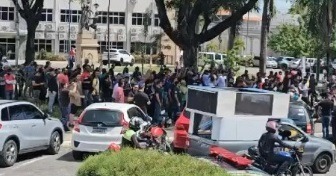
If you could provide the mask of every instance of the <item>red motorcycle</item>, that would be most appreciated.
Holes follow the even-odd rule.
[[[163,127],[152,125],[148,122],[147,123],[140,131],[138,138],[138,140],[141,146],[143,146],[148,149],[152,149],[164,152],[171,152],[172,150],[168,140],[167,133],[167,132]],[[108,148],[108,150],[116,151],[116,152],[120,151],[121,147],[117,144],[113,143],[112,142]],[[121,133],[123,134],[125,132],[124,128]]]

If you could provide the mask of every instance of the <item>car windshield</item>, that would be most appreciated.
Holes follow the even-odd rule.
[[[122,113],[117,111],[108,110],[102,109],[98,109],[94,110],[87,110],[83,116],[81,123],[82,125],[91,126],[96,126],[97,124],[101,124],[106,127],[110,127],[121,126]]]
[[[292,119],[295,123],[299,122],[300,123],[305,123],[307,122],[306,117],[305,111],[304,107],[290,107],[289,110],[288,114],[288,118]]]

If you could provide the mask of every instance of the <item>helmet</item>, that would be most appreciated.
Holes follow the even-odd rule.
[[[276,123],[278,122],[272,121],[268,121],[266,124],[266,130],[269,132],[275,133],[277,129],[278,124]]]
[[[140,125],[144,122],[142,118],[138,117],[134,116],[136,117],[132,117],[129,123],[129,128],[136,131],[140,129]]]

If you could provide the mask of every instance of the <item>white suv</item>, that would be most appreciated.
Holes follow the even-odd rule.
[[[133,66],[135,60],[133,56],[125,50],[121,49],[110,49],[110,63],[116,63],[122,65],[128,65]],[[102,61],[104,65],[108,64],[108,51],[104,52],[102,57]]]
[[[51,118],[30,102],[4,100],[0,100],[0,108],[1,112],[0,125],[0,166],[5,167],[14,165],[19,154],[22,154],[36,151],[47,150],[51,154],[57,154],[63,141],[64,130],[61,122],[59,119]]]

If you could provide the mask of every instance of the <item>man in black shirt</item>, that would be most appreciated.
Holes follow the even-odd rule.
[[[139,85],[139,90],[134,96],[134,104],[141,108],[144,113],[147,114],[147,107],[150,103],[150,100],[147,94],[145,93],[144,92],[144,85],[140,84],[142,85]]]
[[[152,101],[154,104],[154,114],[153,118],[154,124],[161,124],[162,122],[161,115],[161,111],[163,104],[163,86],[163,81],[161,80],[157,80],[155,83],[154,90],[153,101]]]
[[[328,139],[329,135],[329,125],[334,104],[328,97],[327,93],[322,93],[321,95],[323,99],[323,100],[319,102],[317,106],[321,107],[322,125],[323,138],[324,138]]]

